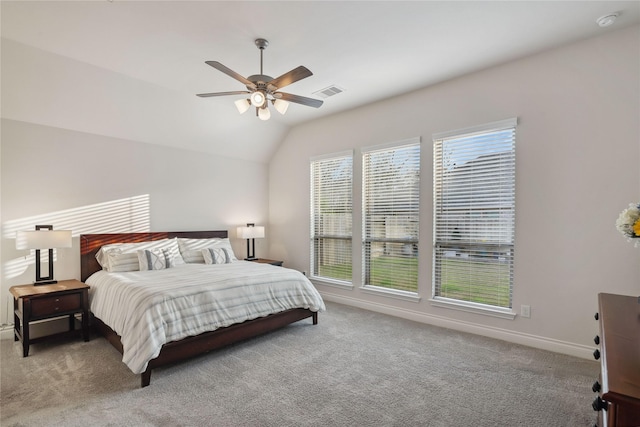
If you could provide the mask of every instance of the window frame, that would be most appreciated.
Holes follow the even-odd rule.
[[[351,271],[351,276],[348,280],[334,277],[319,275],[319,271],[317,247],[316,242],[321,239],[348,241],[347,245],[350,256],[348,260],[349,264],[353,266],[353,172],[354,150],[349,150],[310,158],[310,248],[310,270],[309,277],[311,280],[334,286],[352,288],[353,278],[353,271]],[[316,234],[317,227],[316,218],[317,214],[316,210],[317,206],[316,193],[316,173],[314,169],[316,164],[345,161],[350,161],[350,171],[349,181],[346,187],[349,191],[350,205],[349,215],[350,229],[350,234]]]
[[[513,310],[513,306],[515,235],[515,182],[516,174],[515,167],[517,118],[508,119],[453,131],[433,134],[433,213],[432,294],[430,301],[432,305],[488,315],[508,319],[514,319],[516,314]],[[501,160],[499,165],[493,170],[505,175],[511,182],[509,189],[511,195],[509,216],[505,217],[509,224],[502,219],[498,222],[500,230],[497,246],[503,251],[508,249],[509,255],[506,259],[508,264],[509,300],[508,306],[502,306],[446,297],[439,294],[440,286],[439,279],[441,264],[444,258],[444,253],[439,255],[441,248],[448,247],[449,242],[442,238],[442,230],[450,231],[447,227],[439,222],[445,218],[451,218],[438,212],[443,208],[442,177],[438,174],[444,174],[443,155],[437,153],[442,150],[443,141],[449,140],[453,141],[493,133],[508,131],[512,131],[511,147],[508,163]],[[471,236],[467,241],[462,240],[459,246],[463,248],[462,252],[480,254],[482,248],[486,249],[489,245],[478,242],[472,242]],[[482,221],[476,222],[472,221],[468,233],[477,236],[481,229]],[[503,242],[503,226],[510,230]],[[489,240],[497,237],[490,231],[486,231]],[[468,212],[477,214],[481,209],[469,209]],[[471,264],[481,265],[482,261],[466,261]],[[502,196],[501,189],[490,194]],[[511,175],[507,174],[509,167]],[[472,171],[477,174],[478,170]]]
[[[419,290],[420,281],[418,276],[419,258],[418,246],[419,242],[420,204],[421,165],[422,157],[422,146],[420,136],[408,139],[374,146],[366,147],[361,149],[362,171],[362,200],[362,234],[361,239],[362,283],[360,288],[363,292],[391,297],[416,302],[420,301]],[[416,196],[416,209],[413,213],[415,217],[415,238],[377,238],[368,234],[368,207],[369,201],[367,192],[369,187],[367,156],[371,153],[404,149],[410,147],[417,148],[418,153],[417,159],[411,159],[417,167]],[[383,286],[373,283],[369,283],[371,265],[370,260],[370,245],[377,242],[382,243],[400,244],[411,247],[411,252],[416,259],[415,266],[415,291]]]

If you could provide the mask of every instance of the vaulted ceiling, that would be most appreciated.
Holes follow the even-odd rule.
[[[262,162],[266,162],[292,126],[388,98],[567,43],[640,23],[640,2],[634,1],[285,1],[100,1],[1,1],[2,66],[2,117],[119,138],[177,147]],[[196,93],[244,90],[242,83],[204,64],[213,59],[246,77],[260,72],[260,54],[253,41],[263,37],[271,43],[264,52],[264,74],[276,77],[302,64],[311,70],[314,75],[285,87],[285,92],[320,99],[314,92],[336,85],[345,91],[325,99],[319,110],[292,103],[284,117],[273,110],[270,121],[259,121],[251,111],[240,116],[233,103],[242,96],[198,98]],[[620,14],[614,24],[604,29],[596,24],[596,18],[614,12]]]

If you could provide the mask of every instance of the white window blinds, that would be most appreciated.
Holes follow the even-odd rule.
[[[512,300],[515,211],[515,132],[516,120],[512,119],[484,126],[475,130],[468,130],[434,138],[434,296],[510,309]]]
[[[419,187],[420,183],[420,143],[418,138],[384,148],[363,150],[363,243],[364,265],[364,285],[413,292],[417,292],[418,274]]]
[[[312,159],[311,164],[311,267],[311,277],[351,282],[352,278],[352,185],[353,175],[352,168],[353,158],[352,151],[321,159]]]

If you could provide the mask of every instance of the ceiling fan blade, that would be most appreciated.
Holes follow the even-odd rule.
[[[280,92],[274,94],[275,98],[312,107],[319,108],[323,103],[323,101],[297,95],[286,93]]]
[[[217,61],[205,61],[205,63],[237,80],[249,87],[255,90],[256,88],[255,84],[239,74]]]
[[[197,96],[202,97],[208,97],[225,96],[229,95],[248,94],[252,92],[246,91],[231,91],[229,92],[223,92],[209,93],[197,94]]]
[[[304,66],[300,66],[268,82],[268,86],[275,86],[270,90],[276,90],[291,84],[314,74]]]

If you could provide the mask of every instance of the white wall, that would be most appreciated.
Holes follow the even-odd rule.
[[[634,27],[556,49],[335,116],[321,119],[293,128],[272,159],[269,168],[271,255],[300,270],[309,270],[309,157],[356,148],[354,163],[354,254],[360,253],[360,148],[417,136],[422,138],[421,214],[419,284],[420,303],[412,303],[361,292],[361,278],[356,274],[353,291],[317,284],[326,298],[427,322],[587,357],[592,350],[592,339],[598,327],[593,320],[599,292],[640,295],[640,250],[632,247],[615,229],[615,220],[628,203],[640,201],[640,76],[640,27]],[[432,189],[432,134],[516,116],[520,119],[517,131],[517,202],[515,269],[513,307],[518,313],[522,304],[531,305],[531,318],[501,319],[432,306],[428,300],[431,295]],[[362,270],[360,259],[354,259],[354,272]]]
[[[236,239],[235,228],[248,222],[264,224],[268,216],[268,181],[266,164],[232,159],[190,151],[106,137],[17,121],[3,119],[1,131],[1,191],[0,202],[2,227],[0,303],[0,323],[14,322],[8,315],[10,299],[8,292],[10,286],[32,282],[35,276],[32,253],[15,250],[15,230],[31,230],[37,224],[51,224],[58,229],[71,229],[73,233],[73,248],[58,250],[55,271],[56,279],[80,278],[78,236],[83,233],[100,233],[133,231],[228,230],[238,258],[246,256],[245,241]],[[267,239],[258,239],[256,252],[266,256]]]

